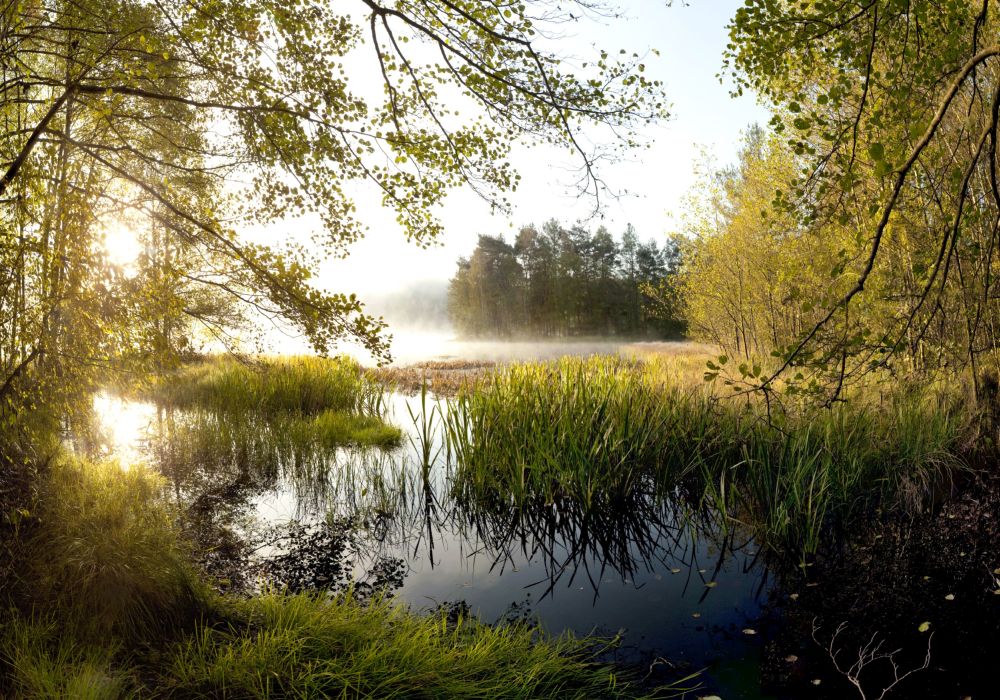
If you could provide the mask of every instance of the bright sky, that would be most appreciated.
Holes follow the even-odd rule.
[[[613,190],[629,190],[632,195],[606,203],[602,219],[592,225],[604,224],[616,236],[631,222],[642,238],[659,238],[675,228],[671,215],[679,211],[681,200],[694,183],[694,167],[704,146],[723,164],[734,160],[742,131],[753,122],[765,123],[770,115],[750,97],[731,99],[728,88],[717,80],[727,36],[726,25],[743,0],[689,0],[687,7],[678,1],[668,8],[664,0],[620,0],[628,16],[599,25],[589,21],[561,40],[560,50],[579,57],[593,55],[593,42],[612,53],[621,48],[642,53],[656,47],[661,55],[646,58],[647,74],[663,80],[672,108],[672,120],[647,130],[653,148],[637,153],[632,161],[604,167],[602,174]],[[352,247],[350,257],[325,264],[318,283],[331,291],[387,292],[430,279],[449,279],[459,256],[471,254],[478,234],[505,234],[509,240],[521,225],[555,219],[569,223],[591,214],[593,202],[577,200],[572,190],[574,162],[547,149],[518,148],[512,160],[523,176],[521,186],[511,197],[513,216],[491,215],[488,206],[469,191],[450,194],[442,216],[447,234],[441,244],[426,251],[405,242],[390,212],[382,209],[377,198],[358,200],[359,215],[371,228],[367,237]]]

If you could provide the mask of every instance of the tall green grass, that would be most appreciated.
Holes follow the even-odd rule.
[[[135,681],[130,670],[115,662],[115,655],[121,651],[119,645],[110,640],[105,644],[85,643],[65,633],[52,615],[45,617],[20,616],[8,613],[3,620],[4,626],[0,638],[0,661],[7,667],[8,685],[13,697],[34,699],[63,698],[78,700],[117,700],[131,696]]]
[[[450,618],[447,614],[416,615],[384,598],[363,605],[348,597],[265,594],[246,605],[247,627],[206,628],[186,641],[174,655],[165,690],[184,696],[248,698],[326,697],[367,698],[591,698],[635,697],[635,685],[616,678],[611,668],[594,662],[595,645],[566,636],[553,639],[521,625],[487,626],[467,617]],[[664,689],[659,696],[675,694]]]
[[[509,367],[460,394],[448,416],[448,446],[457,463],[455,486],[461,498],[508,503],[525,509],[552,504],[576,508],[627,502],[637,488],[679,501],[690,511],[715,515],[719,527],[742,524],[768,545],[800,553],[814,553],[835,529],[861,521],[879,508],[920,508],[962,469],[974,419],[957,398],[938,391],[895,391],[822,410],[799,409],[770,413],[752,403],[720,402],[699,387],[686,387],[664,381],[661,367],[614,358],[590,358]]]
[[[115,634],[130,640],[163,630],[164,621],[189,619],[201,609],[206,591],[187,561],[187,552],[173,528],[174,515],[160,497],[164,479],[141,466],[125,471],[113,462],[94,464],[73,459],[56,460],[40,488],[40,498],[32,513],[33,521],[19,583],[38,610],[58,609],[74,613],[64,621],[78,628],[80,634],[95,636]]]
[[[229,412],[255,411],[265,414],[288,413],[303,415],[315,415],[325,411],[336,411],[378,417],[384,412],[384,393],[381,386],[367,378],[361,366],[349,358],[330,358],[298,356],[260,359],[250,363],[242,363],[227,357],[216,357],[186,366],[155,381],[146,394],[160,403],[181,408],[201,408]]]
[[[175,372],[156,378],[142,395],[164,406],[192,411],[209,411],[219,416],[227,431],[238,435],[250,426],[275,443],[306,451],[352,445],[391,448],[402,443],[402,431],[386,422],[385,389],[367,377],[358,363],[346,358],[324,358],[303,356],[260,360],[252,364],[243,364],[231,358],[220,357],[185,366]]]

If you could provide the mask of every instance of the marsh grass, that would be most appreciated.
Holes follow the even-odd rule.
[[[173,515],[159,497],[164,484],[161,477],[139,466],[126,471],[113,462],[94,464],[72,459],[63,459],[53,463],[34,513],[36,523],[25,548],[29,554],[20,583],[36,607],[74,611],[65,621],[87,637],[114,633],[126,639],[145,637],[152,632],[162,632],[165,620],[189,619],[201,608],[206,591],[187,561],[187,552],[173,530]]]
[[[330,411],[378,417],[384,414],[384,393],[381,386],[367,377],[360,365],[347,357],[327,358],[307,356],[265,358],[245,363],[226,357],[214,357],[189,365],[157,379],[147,391],[147,396],[164,405],[182,408],[201,408],[224,412],[257,412],[267,415],[282,413],[311,416]]]
[[[168,681],[181,696],[246,697],[566,698],[635,697],[635,684],[616,679],[609,667],[594,662],[595,643],[566,637],[551,638],[521,625],[487,626],[472,619],[440,613],[418,616],[384,598],[362,605],[348,596],[337,597],[303,594],[292,596],[270,593],[246,603],[244,615],[248,625],[219,629],[204,628],[186,641],[174,655]]]
[[[447,440],[457,465],[455,485],[460,497],[536,509],[540,505],[588,509],[595,505],[627,501],[638,485],[663,497],[684,501],[691,512],[714,514],[717,527],[744,526],[766,544],[791,552],[813,554],[833,531],[865,519],[879,509],[925,507],[964,468],[976,421],[958,398],[940,390],[871,392],[828,410],[793,410],[769,415],[754,403],[717,401],[705,388],[678,383],[668,365],[603,357],[507,367],[460,394],[448,416]]]
[[[135,680],[115,662],[114,657],[120,650],[112,643],[101,646],[82,643],[62,632],[53,616],[42,618],[21,617],[9,614],[0,640],[0,656],[7,667],[14,698],[70,698],[82,700],[118,700],[129,695]]]
[[[386,422],[387,409],[384,389],[368,377],[357,363],[347,358],[302,357],[266,358],[251,364],[243,364],[231,358],[209,358],[158,378],[140,394],[169,409],[211,412],[235,427],[228,432],[238,434],[241,427],[251,424],[277,444],[295,447],[300,450],[329,449],[349,445],[388,448],[398,446],[402,440],[402,431]]]

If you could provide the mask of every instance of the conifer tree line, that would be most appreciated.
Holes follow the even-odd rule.
[[[568,228],[551,219],[539,229],[533,225],[522,228],[510,244],[501,236],[480,235],[472,256],[460,259],[448,293],[449,315],[458,332],[466,336],[508,336],[525,335],[549,337],[618,335],[632,337],[679,337],[683,329],[670,301],[671,280],[680,266],[679,243],[669,238],[660,246],[655,241],[641,242],[631,224],[617,241],[603,225],[592,232],[579,224]]]

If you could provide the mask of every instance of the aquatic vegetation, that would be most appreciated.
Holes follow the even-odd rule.
[[[461,389],[470,385],[478,378],[496,366],[497,362],[490,360],[447,360],[445,361],[429,361],[402,367],[393,366],[376,368],[367,370],[367,375],[377,382],[394,390],[408,394],[419,394],[425,386],[431,390],[438,396],[453,396]]]
[[[627,492],[655,466],[662,462],[670,448],[669,442],[671,410],[658,388],[628,362],[617,358],[598,358],[587,360],[564,359],[552,364],[523,364],[502,369],[472,390],[461,392],[447,415],[449,447],[460,469],[459,484],[470,493],[494,488],[520,505],[537,498],[549,504],[568,497],[588,505],[595,499],[613,498]]]
[[[401,430],[387,423],[384,389],[366,376],[358,364],[346,358],[292,357],[262,360],[256,365],[242,364],[231,358],[216,358],[185,366],[176,372],[159,377],[142,394],[169,409],[181,409],[194,412],[210,412],[218,416],[218,425],[227,436],[219,439],[220,444],[273,444],[302,451],[330,450],[342,446],[354,445],[390,448],[398,445],[402,438]]]
[[[459,395],[447,416],[449,448],[457,464],[456,489],[462,498],[507,503],[523,509],[547,505],[589,508],[599,499],[626,500],[637,488],[682,502],[693,511],[714,513],[721,529],[735,523],[746,527],[765,543],[792,552],[813,553],[832,529],[865,517],[878,507],[919,509],[962,470],[974,420],[957,398],[937,391],[888,393],[870,401],[864,397],[828,410],[790,410],[769,415],[754,403],[721,402],[699,387],[685,387],[663,379],[664,367],[610,357],[514,366],[502,370]]]
[[[184,366],[178,371],[159,377],[145,393],[150,398],[164,405],[182,408],[201,408],[227,412],[244,412],[253,411],[268,415],[287,413],[299,415],[316,415],[328,410],[377,417],[384,414],[384,393],[381,386],[367,378],[362,368],[354,361],[346,357],[328,358],[309,356],[262,358],[246,363],[227,357],[215,357]]]

